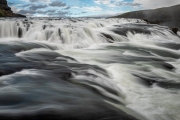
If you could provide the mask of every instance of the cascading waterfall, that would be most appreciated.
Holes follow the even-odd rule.
[[[146,24],[144,21],[136,19],[121,19],[111,18],[107,19],[77,18],[66,19],[52,18],[29,18],[25,19],[6,19],[0,20],[0,119],[50,119],[81,120],[179,120],[180,102],[180,64],[180,37],[172,32],[168,27],[163,26]]]
[[[101,32],[97,30],[96,29],[115,24],[116,23],[127,23],[128,21],[124,19],[114,20],[110,21],[107,19],[101,20],[103,21],[98,21],[91,19],[87,19],[83,21],[81,20],[75,20],[77,19],[71,20],[66,19],[64,20],[53,20],[49,21],[39,20],[34,20],[30,21],[26,20],[15,20],[1,21],[0,26],[1,24],[1,34],[0,38],[22,38],[34,40],[43,41],[51,41],[59,43],[68,44],[74,44],[81,43],[81,45],[85,45],[87,48],[87,44],[102,43],[107,42],[107,40],[103,40],[102,37],[98,36],[98,32],[99,34]],[[129,20],[129,22],[141,22],[143,21],[137,20]]]

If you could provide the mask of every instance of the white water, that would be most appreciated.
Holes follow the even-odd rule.
[[[137,114],[139,114],[149,120],[180,120],[179,110],[180,112],[180,64],[179,66],[180,60],[180,46],[175,46],[180,44],[180,38],[174,34],[166,27],[155,25],[146,25],[146,23],[140,20],[132,19],[77,19],[49,20],[33,19],[26,21],[22,19],[14,19],[10,20],[0,21],[0,44],[4,44],[12,46],[16,44],[17,45],[25,47],[34,44],[45,46],[42,48],[35,47],[15,53],[16,56],[32,62],[43,61],[49,58],[44,58],[42,54],[45,53],[50,55],[56,53],[74,58],[77,62],[81,64],[96,65],[106,70],[109,77],[103,75],[95,70],[88,69],[84,69],[77,74],[73,74],[73,80],[78,80],[78,83],[88,84],[87,81],[92,81],[98,84],[102,84],[103,86],[112,87],[120,93],[120,97],[112,94],[106,90],[96,85],[92,85],[92,87],[98,90],[104,95],[121,102],[127,107],[135,111],[135,113],[129,112],[128,114],[139,118]],[[13,75],[22,74],[26,76],[26,74],[30,74],[30,71],[22,70],[21,72],[15,73],[9,76],[0,77],[1,81],[7,79],[4,77],[12,77]],[[162,65],[166,64],[174,66],[174,69],[168,69]],[[88,73],[99,77],[88,76],[85,74],[81,74],[83,70]],[[38,71],[33,71],[34,76],[38,76],[39,74],[44,75],[44,73],[38,73]],[[76,63],[74,60],[68,59],[67,63]],[[72,70],[78,71],[78,68],[67,67]],[[146,78],[150,79],[151,83],[146,83]],[[56,62],[51,62],[50,64],[56,65]],[[115,104],[116,108],[120,108],[118,104]],[[22,35],[19,31],[20,27],[22,30]],[[123,31],[118,34],[117,31]],[[123,108],[125,112],[129,111]],[[63,59],[57,57],[56,59]],[[111,37],[107,37],[108,34]]]

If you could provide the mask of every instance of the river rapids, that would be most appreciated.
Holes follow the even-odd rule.
[[[11,19],[3,18],[0,21],[0,120],[39,120],[43,119],[46,120],[180,120],[180,32],[179,35],[174,34],[168,27],[150,24],[148,24],[144,21],[136,19],[132,19],[104,18],[100,19],[86,18],[71,18],[67,19],[51,18],[33,18],[21,19],[15,18]]]

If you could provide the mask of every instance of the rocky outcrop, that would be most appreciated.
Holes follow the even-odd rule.
[[[26,16],[18,14],[13,13],[10,7],[8,6],[7,1],[8,0],[0,0],[0,17],[26,17]]]
[[[151,24],[157,24],[161,25],[168,26],[171,28],[176,28],[180,29],[180,5],[176,5],[176,6],[167,7],[155,9],[149,10],[145,10],[130,12],[122,14],[118,16],[114,16],[116,17],[121,18],[133,18],[142,19]]]
[[[11,8],[7,5],[7,1],[5,0],[1,0],[0,3],[0,7],[2,10],[11,11]]]

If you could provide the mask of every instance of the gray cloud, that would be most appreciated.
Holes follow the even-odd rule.
[[[36,11],[34,10],[21,10],[17,13],[26,15],[28,14],[31,15],[36,13]]]
[[[138,3],[134,3],[124,2],[123,2],[116,3],[116,6],[140,6],[142,4]]]
[[[17,13],[22,14],[30,16],[33,16],[35,14],[41,14],[51,16],[62,17],[66,17],[69,13],[69,11],[63,11],[49,10],[45,11],[39,10],[21,10]]]
[[[80,12],[83,14],[88,13],[86,12]]]
[[[49,10],[46,12],[50,12],[53,13],[57,11],[55,10]]]
[[[49,0],[28,0],[31,2],[47,2]]]
[[[72,7],[68,6],[65,8],[63,9],[67,10],[71,8]]]
[[[21,7],[28,7],[32,5],[30,4],[26,4],[28,5],[24,5]]]
[[[39,0],[28,0],[31,2],[37,2]]]
[[[58,11],[55,13],[48,13],[49,16],[55,16],[62,17],[66,17],[69,13],[69,11]]]
[[[32,5],[28,8],[31,10],[35,10],[43,8],[46,8],[48,6],[46,5]]]
[[[60,1],[53,1],[53,2],[49,4],[49,6],[56,7],[65,7],[66,5],[67,4]]]
[[[39,10],[35,12],[39,14],[44,14],[51,13],[52,14],[56,12],[56,10],[49,10],[45,11]]]

